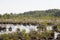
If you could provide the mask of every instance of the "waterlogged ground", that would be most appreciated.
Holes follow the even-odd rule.
[[[22,25],[16,24],[18,25],[9,24],[5,24],[6,30],[6,32],[1,31],[0,34],[9,33],[18,31],[17,30],[17,28],[19,28],[21,32],[24,28],[25,29],[27,33],[32,29],[36,31],[37,31],[37,26],[35,25],[24,25],[20,24]],[[12,31],[10,31],[8,30],[10,26],[11,28],[12,26]]]

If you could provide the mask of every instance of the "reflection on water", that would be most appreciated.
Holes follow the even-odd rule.
[[[6,32],[1,31],[0,34],[9,33],[18,31],[17,30],[17,28],[19,28],[21,32],[24,28],[25,29],[27,33],[32,29],[36,31],[37,31],[37,26],[35,25],[25,25],[25,26],[21,24],[22,25],[16,24],[18,25],[8,24],[3,25],[6,27]],[[12,29],[12,31],[9,31],[10,26]]]

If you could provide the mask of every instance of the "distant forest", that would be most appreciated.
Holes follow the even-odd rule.
[[[45,20],[60,20],[60,9],[49,9],[49,10],[42,10],[42,11],[29,11],[29,12],[24,12],[25,13],[13,14],[13,13],[10,13],[10,14],[9,13],[6,13],[3,15],[0,14],[0,22],[13,22],[13,23],[16,22],[16,23],[25,22],[25,23],[28,23],[28,22],[33,22],[33,23],[36,22],[37,23],[41,21],[41,22]],[[41,20],[43,20],[41,21]]]

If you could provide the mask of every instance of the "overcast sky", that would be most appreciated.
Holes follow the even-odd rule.
[[[60,0],[0,0],[0,14],[8,13],[12,13],[10,12],[15,13],[21,13],[27,11],[42,10],[51,9],[57,8],[55,9],[60,9]]]

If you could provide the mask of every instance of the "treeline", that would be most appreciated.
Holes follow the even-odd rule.
[[[7,13],[6,13],[3,15],[0,14],[0,17],[6,18],[4,17],[8,18],[17,17],[21,16],[22,18],[22,16],[25,17],[39,17],[46,16],[50,16],[59,17],[60,15],[60,10],[58,9],[49,9],[49,10],[37,11],[32,11],[21,13],[17,14],[9,13],[11,14]]]
[[[32,21],[37,22],[41,21],[41,19],[44,20],[42,19],[46,20],[50,20],[51,18],[51,20],[55,19],[59,19],[60,17],[60,10],[58,9],[50,9],[48,10],[36,11],[32,11],[21,13],[17,14],[9,13],[11,14],[7,13],[6,13],[3,15],[0,14],[0,22],[34,22]]]

